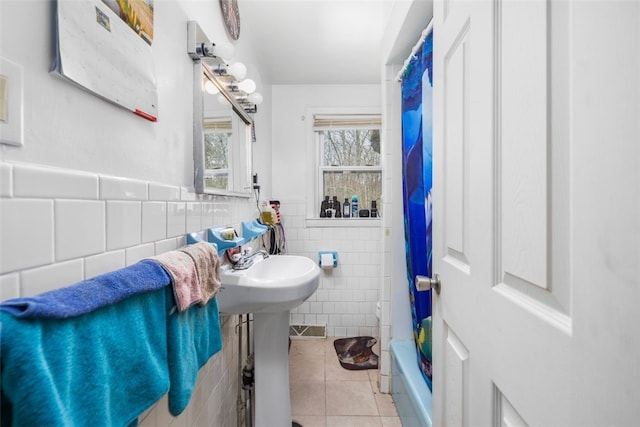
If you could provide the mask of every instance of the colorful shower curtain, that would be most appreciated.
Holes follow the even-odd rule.
[[[417,274],[431,277],[432,237],[431,195],[432,181],[432,55],[433,36],[431,31],[425,39],[423,44],[411,60],[402,78],[402,138],[403,160],[403,194],[405,241],[407,268],[411,306],[418,361],[425,380],[431,390],[432,385],[431,318],[431,291],[417,292],[414,281]]]

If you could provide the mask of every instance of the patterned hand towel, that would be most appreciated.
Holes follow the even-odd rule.
[[[159,289],[166,286],[170,283],[170,278],[160,265],[156,262],[151,260],[144,260],[130,266],[79,282],[75,284],[30,297],[24,297],[8,300],[0,304],[0,310],[11,313],[14,317],[37,318],[65,318],[82,315],[103,307],[116,303],[137,294]]]
[[[167,333],[166,292],[172,292],[168,288],[141,293],[117,304],[112,304],[82,315],[63,319],[39,318],[18,318],[0,310],[0,357],[2,361],[1,385],[2,403],[2,425],[41,426],[122,426],[135,424],[138,416],[163,396],[169,389],[167,349]]]
[[[171,277],[172,286],[178,310],[182,312],[186,310],[193,305],[202,301],[203,295],[195,264],[190,256],[183,252],[179,251],[170,251],[163,254],[150,258],[159,262]]]
[[[217,252],[212,244],[205,242],[199,242],[199,243],[187,246],[179,250],[186,253],[194,260],[202,290],[203,298],[200,304],[205,306],[212,297],[216,295],[219,290],[221,285],[220,274],[220,265]]]

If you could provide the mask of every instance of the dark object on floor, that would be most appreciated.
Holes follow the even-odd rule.
[[[369,336],[362,336],[358,337],[336,339],[333,344],[340,363],[343,368],[350,370],[378,369],[378,355],[374,354],[372,350],[373,345],[378,341],[373,337]]]
[[[292,421],[292,427],[303,427],[302,425],[295,421]]]

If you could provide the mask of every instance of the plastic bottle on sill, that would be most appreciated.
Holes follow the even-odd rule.
[[[343,206],[343,217],[345,218],[349,218],[350,216],[351,210],[351,206],[347,198],[346,197]]]
[[[358,218],[358,197],[357,195],[353,195],[351,199],[351,208],[352,206],[351,213],[351,217],[354,218]]]

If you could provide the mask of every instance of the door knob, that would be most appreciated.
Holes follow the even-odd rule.
[[[436,294],[440,295],[441,282],[440,282],[438,274],[434,274],[434,278],[430,278],[425,276],[417,275],[415,278],[415,286],[418,291],[426,291],[431,289],[435,290]]]

